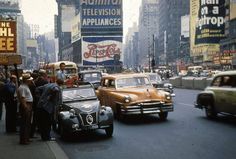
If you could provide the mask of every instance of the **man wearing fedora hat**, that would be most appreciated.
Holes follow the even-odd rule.
[[[20,101],[20,111],[21,117],[20,134],[20,144],[29,144],[30,128],[31,119],[32,109],[33,98],[31,92],[29,88],[29,86],[31,83],[33,79],[30,75],[31,74],[25,73],[27,74],[22,74],[22,83],[19,88],[18,91],[18,97]]]

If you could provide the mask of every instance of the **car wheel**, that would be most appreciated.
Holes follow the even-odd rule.
[[[112,137],[113,133],[113,124],[112,124],[107,128],[105,130],[106,134],[108,137]]]
[[[205,111],[207,118],[212,119],[216,118],[217,114],[214,109],[214,108],[212,104],[208,104],[205,108]]]
[[[168,113],[169,112],[162,112],[158,114],[160,115],[159,116],[160,120],[164,121],[165,120],[167,119]]]
[[[121,112],[121,107],[122,106],[118,105],[116,107],[116,112],[115,116],[119,121],[120,119],[120,121],[124,119],[124,116]]]

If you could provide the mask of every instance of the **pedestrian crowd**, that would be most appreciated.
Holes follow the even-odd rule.
[[[14,133],[19,131],[19,143],[25,145],[30,143],[32,137],[34,139],[37,129],[40,134],[43,141],[55,140],[51,136],[51,128],[56,119],[57,107],[59,105],[62,103],[61,94],[61,90],[64,80],[58,77],[55,83],[49,83],[47,77],[46,70],[41,69],[32,73],[23,73],[19,79],[17,79],[17,76],[9,73],[6,76],[0,69],[0,121],[2,118],[2,112],[4,104],[6,113],[5,118],[5,129],[6,133]],[[59,74],[63,78],[63,73],[61,70]]]

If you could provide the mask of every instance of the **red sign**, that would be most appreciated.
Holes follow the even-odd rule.
[[[0,53],[16,53],[17,51],[17,36],[16,25],[16,21],[1,21],[0,19]]]

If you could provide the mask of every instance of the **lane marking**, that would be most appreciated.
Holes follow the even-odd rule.
[[[181,103],[177,103],[175,104],[186,106],[190,107],[194,107],[194,104]]]

